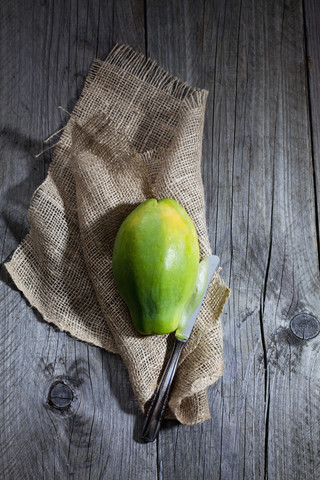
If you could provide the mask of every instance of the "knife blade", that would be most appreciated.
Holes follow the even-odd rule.
[[[160,428],[161,422],[168,399],[171,386],[177,367],[180,356],[183,348],[190,335],[199,313],[209,285],[216,270],[217,270],[220,261],[218,256],[212,255],[202,261],[199,266],[199,270],[196,288],[184,313],[179,326],[175,334],[175,341],[172,352],[158,386],[147,414],[142,434],[142,439],[146,442],[153,442],[157,437]]]
[[[175,333],[175,337],[181,340],[187,340],[190,336],[192,330],[199,313],[209,285],[216,270],[217,270],[220,260],[218,256],[212,255],[206,258],[200,262],[196,288],[190,300],[188,305],[183,313],[179,326]]]

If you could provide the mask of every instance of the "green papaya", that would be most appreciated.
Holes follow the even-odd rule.
[[[167,334],[177,329],[186,306],[192,297],[197,280],[199,263],[199,251],[198,238],[193,222],[185,210],[174,199],[164,199],[160,200],[150,199],[141,204],[131,212],[121,225],[116,237],[113,252],[112,265],[115,282],[119,292],[129,309],[132,321],[137,331],[143,334]]]

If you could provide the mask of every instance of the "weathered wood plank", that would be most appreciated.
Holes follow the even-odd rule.
[[[316,238],[312,164],[310,160],[310,130],[307,106],[302,2],[230,2],[200,2],[194,21],[187,13],[191,7],[188,2],[172,4],[161,10],[163,22],[159,23],[155,20],[160,14],[160,4],[148,2],[150,12],[156,8],[154,16],[150,14],[148,43],[151,55],[160,59],[164,67],[211,91],[208,101],[204,146],[204,179],[207,196],[209,229],[212,243],[223,262],[223,277],[231,284],[232,292],[224,322],[225,376],[210,391],[213,421],[189,429],[171,425],[160,435],[159,446],[160,464],[164,477],[169,477],[174,464],[175,477],[236,479],[241,478],[315,478],[317,468],[314,461],[319,449],[318,431],[312,420],[319,395],[319,387],[311,354],[318,349],[318,338],[304,342],[294,339],[289,329],[290,319],[301,310],[316,314],[319,308],[319,277]],[[159,38],[169,38],[170,48],[164,51],[159,44]],[[172,18],[181,20],[179,37]],[[202,43],[197,36],[200,31],[203,36]],[[202,74],[198,78],[200,58]]]
[[[13,287],[3,268],[1,268],[1,327],[0,342],[1,358],[0,397],[1,403],[0,464],[1,478],[8,479],[26,478],[75,478],[79,479],[100,478],[156,478],[156,445],[143,445],[136,442],[136,434],[141,431],[143,419],[135,402],[126,371],[120,358],[78,341],[44,323]],[[66,123],[66,115],[57,109],[59,105],[70,111],[74,106],[93,58],[97,55],[105,57],[114,43],[114,36],[123,43],[132,42],[144,49],[143,10],[140,2],[78,2],[26,2],[16,5],[8,2],[2,6],[1,33],[2,100],[0,108],[2,135],[1,192],[2,217],[1,222],[1,262],[13,251],[28,229],[26,214],[32,192],[44,180],[51,153],[37,158],[33,156],[47,146],[41,141]],[[62,411],[48,404],[48,395],[52,384],[59,380],[69,385],[73,393],[73,400],[69,409]]]
[[[224,13],[222,2],[198,2],[195,10],[193,1],[179,2],[158,2],[149,0],[147,6],[148,35],[147,42],[149,55],[157,59],[164,68],[187,82],[191,85],[209,89],[210,93],[208,98],[206,115],[203,150],[205,181],[206,192],[209,209],[217,209],[212,201],[212,181],[211,174],[212,140],[213,90],[215,71],[215,57],[219,37],[217,31],[217,23],[219,22],[220,10]],[[216,401],[212,410],[213,420],[200,425],[189,427],[179,425],[173,422],[165,422],[159,436],[159,465],[160,475],[164,478],[219,478],[220,465],[221,424],[221,416],[220,399],[213,395]],[[166,48],[163,48],[162,39],[167,39]],[[234,26],[231,21],[230,34]],[[210,231],[211,242],[214,237]],[[214,432],[212,428],[213,421],[215,425]],[[160,23],[157,18],[162,18]]]

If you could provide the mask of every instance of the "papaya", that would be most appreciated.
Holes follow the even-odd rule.
[[[121,225],[116,236],[113,250],[112,267],[116,285],[121,296],[128,307],[133,324],[137,331],[143,334],[166,334],[175,331],[194,292],[198,275],[199,261],[199,247],[197,234],[193,222],[182,206],[172,199],[167,198],[161,200],[149,199],[138,206],[128,215]]]

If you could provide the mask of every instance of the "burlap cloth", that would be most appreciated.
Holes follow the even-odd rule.
[[[201,259],[211,253],[206,227],[204,194],[200,166],[204,114],[207,91],[191,88],[165,72],[154,62],[135,52],[129,46],[116,46],[104,62],[94,61],[79,100],[55,150],[47,178],[33,195],[28,215],[30,232],[17,249],[6,267],[15,283],[29,301],[42,315],[44,319],[79,339],[120,354],[128,370],[131,383],[140,407],[144,412],[155,390],[172,343],[172,336],[141,336],[134,330],[127,309],[114,284],[111,261],[115,236],[122,221],[138,204],[148,198],[173,198],[185,208],[193,220],[198,233]],[[193,424],[210,418],[206,387],[216,381],[223,373],[222,338],[220,315],[230,292],[217,273],[211,284],[190,339],[183,352],[171,393],[167,417],[174,418],[185,424]]]

